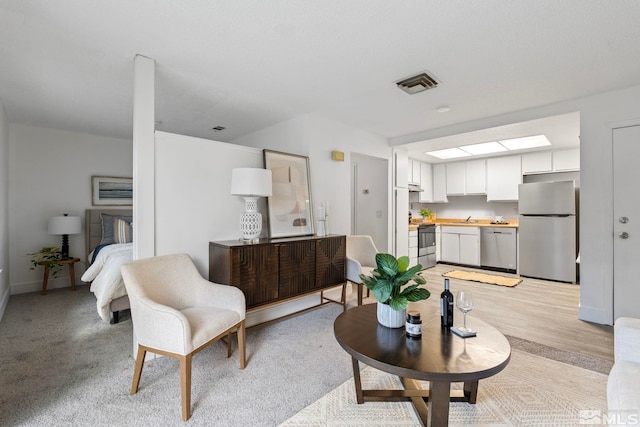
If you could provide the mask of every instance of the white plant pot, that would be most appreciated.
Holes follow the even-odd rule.
[[[383,304],[378,301],[377,310],[377,318],[379,323],[384,326],[390,328],[400,328],[404,326],[406,321],[406,309],[401,311],[397,311],[392,309],[388,304]]]

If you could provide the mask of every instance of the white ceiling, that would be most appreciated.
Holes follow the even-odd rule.
[[[138,53],[156,60],[156,119],[160,130],[224,141],[228,141],[301,114],[315,113],[392,139],[455,124],[640,84],[640,3],[636,0],[486,0],[473,2],[466,0],[306,0],[132,0],[0,0],[0,98],[11,122],[126,138],[132,135],[133,58]],[[411,96],[395,87],[394,81],[426,69],[441,82],[437,88]],[[435,112],[443,104],[452,108],[447,114]],[[220,125],[228,129],[215,133],[210,128]]]

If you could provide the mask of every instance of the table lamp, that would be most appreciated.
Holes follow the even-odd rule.
[[[262,228],[262,215],[257,210],[257,199],[260,197],[267,197],[272,195],[272,177],[271,170],[255,168],[237,168],[232,169],[231,190],[231,194],[241,196],[245,199],[245,211],[241,218],[241,223],[242,239],[246,241],[255,242],[259,238]]]
[[[62,235],[62,240],[61,255],[62,259],[69,259],[69,245],[68,238],[69,234],[77,234],[81,232],[81,218],[76,216],[68,216],[68,214],[63,214],[63,216],[50,217],[48,224],[48,234]]]

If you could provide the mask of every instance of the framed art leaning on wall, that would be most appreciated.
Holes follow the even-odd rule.
[[[132,178],[119,177],[91,176],[92,194],[92,206],[99,206],[132,205],[133,190],[132,187]]]
[[[272,171],[272,196],[267,198],[270,237],[272,238],[314,235],[314,226],[308,157],[268,150],[264,150],[264,158],[265,168]]]

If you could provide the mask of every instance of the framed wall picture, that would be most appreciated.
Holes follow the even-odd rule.
[[[314,226],[308,157],[267,150],[264,150],[264,158],[265,168],[272,171],[272,196],[267,198],[270,238],[314,235]]]
[[[92,194],[92,206],[98,206],[132,205],[133,197],[132,178],[120,177],[91,176]]]

